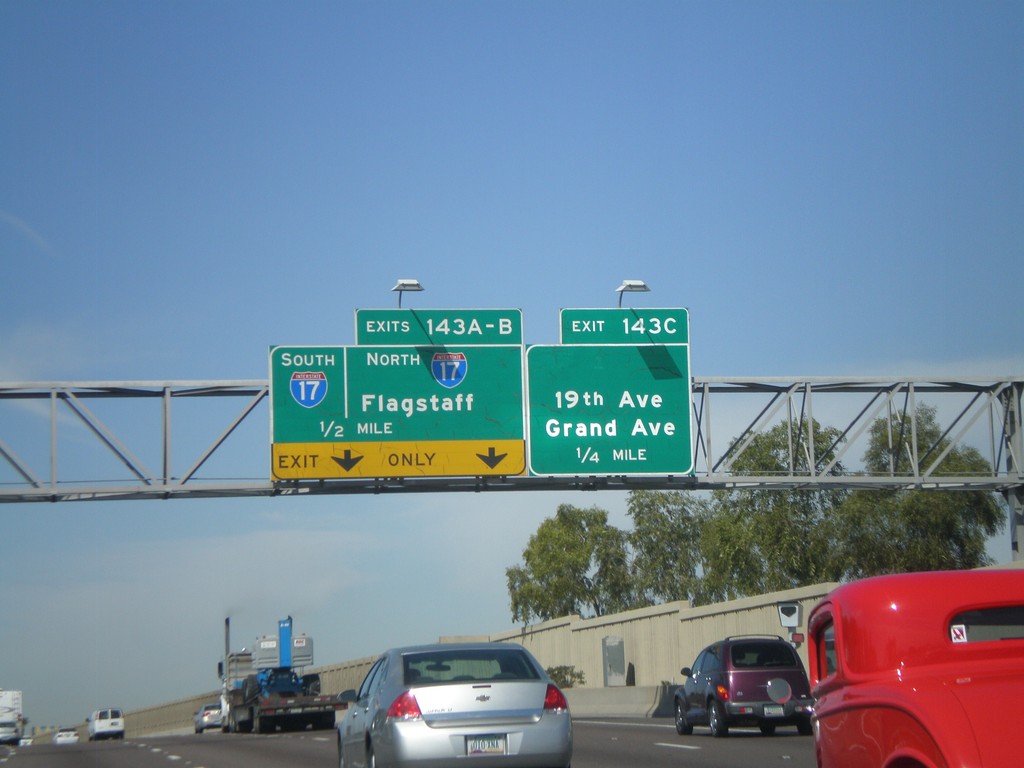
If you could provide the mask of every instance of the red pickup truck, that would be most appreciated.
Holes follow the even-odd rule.
[[[1024,747],[1019,737],[1024,728],[1024,568],[979,571],[933,572],[876,577],[840,586],[814,608],[808,619],[809,676],[815,701],[813,727],[818,768],[1017,768],[1024,765]]]

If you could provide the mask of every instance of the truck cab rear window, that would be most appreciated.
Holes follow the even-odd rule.
[[[989,608],[966,611],[955,615],[950,623],[950,638],[954,643],[985,642],[1012,639],[1024,639],[1024,606],[1006,606],[1008,607]]]

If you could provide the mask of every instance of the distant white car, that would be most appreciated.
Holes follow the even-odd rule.
[[[79,742],[79,736],[76,728],[70,727],[63,727],[58,729],[53,738],[53,744],[73,744]]]
[[[195,726],[195,733],[200,734],[205,730],[211,728],[215,728],[220,729],[222,724],[222,715],[221,706],[218,702],[214,704],[207,704],[197,711],[194,718]]]
[[[89,741],[108,739],[124,739],[125,725],[123,713],[120,709],[103,709],[93,712],[88,721],[88,735]]]

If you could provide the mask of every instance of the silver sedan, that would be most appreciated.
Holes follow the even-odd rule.
[[[425,768],[469,764],[479,757],[487,766],[515,766],[519,768],[566,768],[572,757],[572,725],[566,699],[526,648],[510,643],[455,643],[392,649],[383,654],[372,666],[358,690],[344,691],[339,698],[350,705],[338,728],[339,768],[376,768],[410,766]]]

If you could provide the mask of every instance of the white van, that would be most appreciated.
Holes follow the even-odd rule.
[[[125,725],[122,711],[118,709],[101,709],[93,712],[88,721],[88,737],[89,741],[105,739],[124,739]]]

